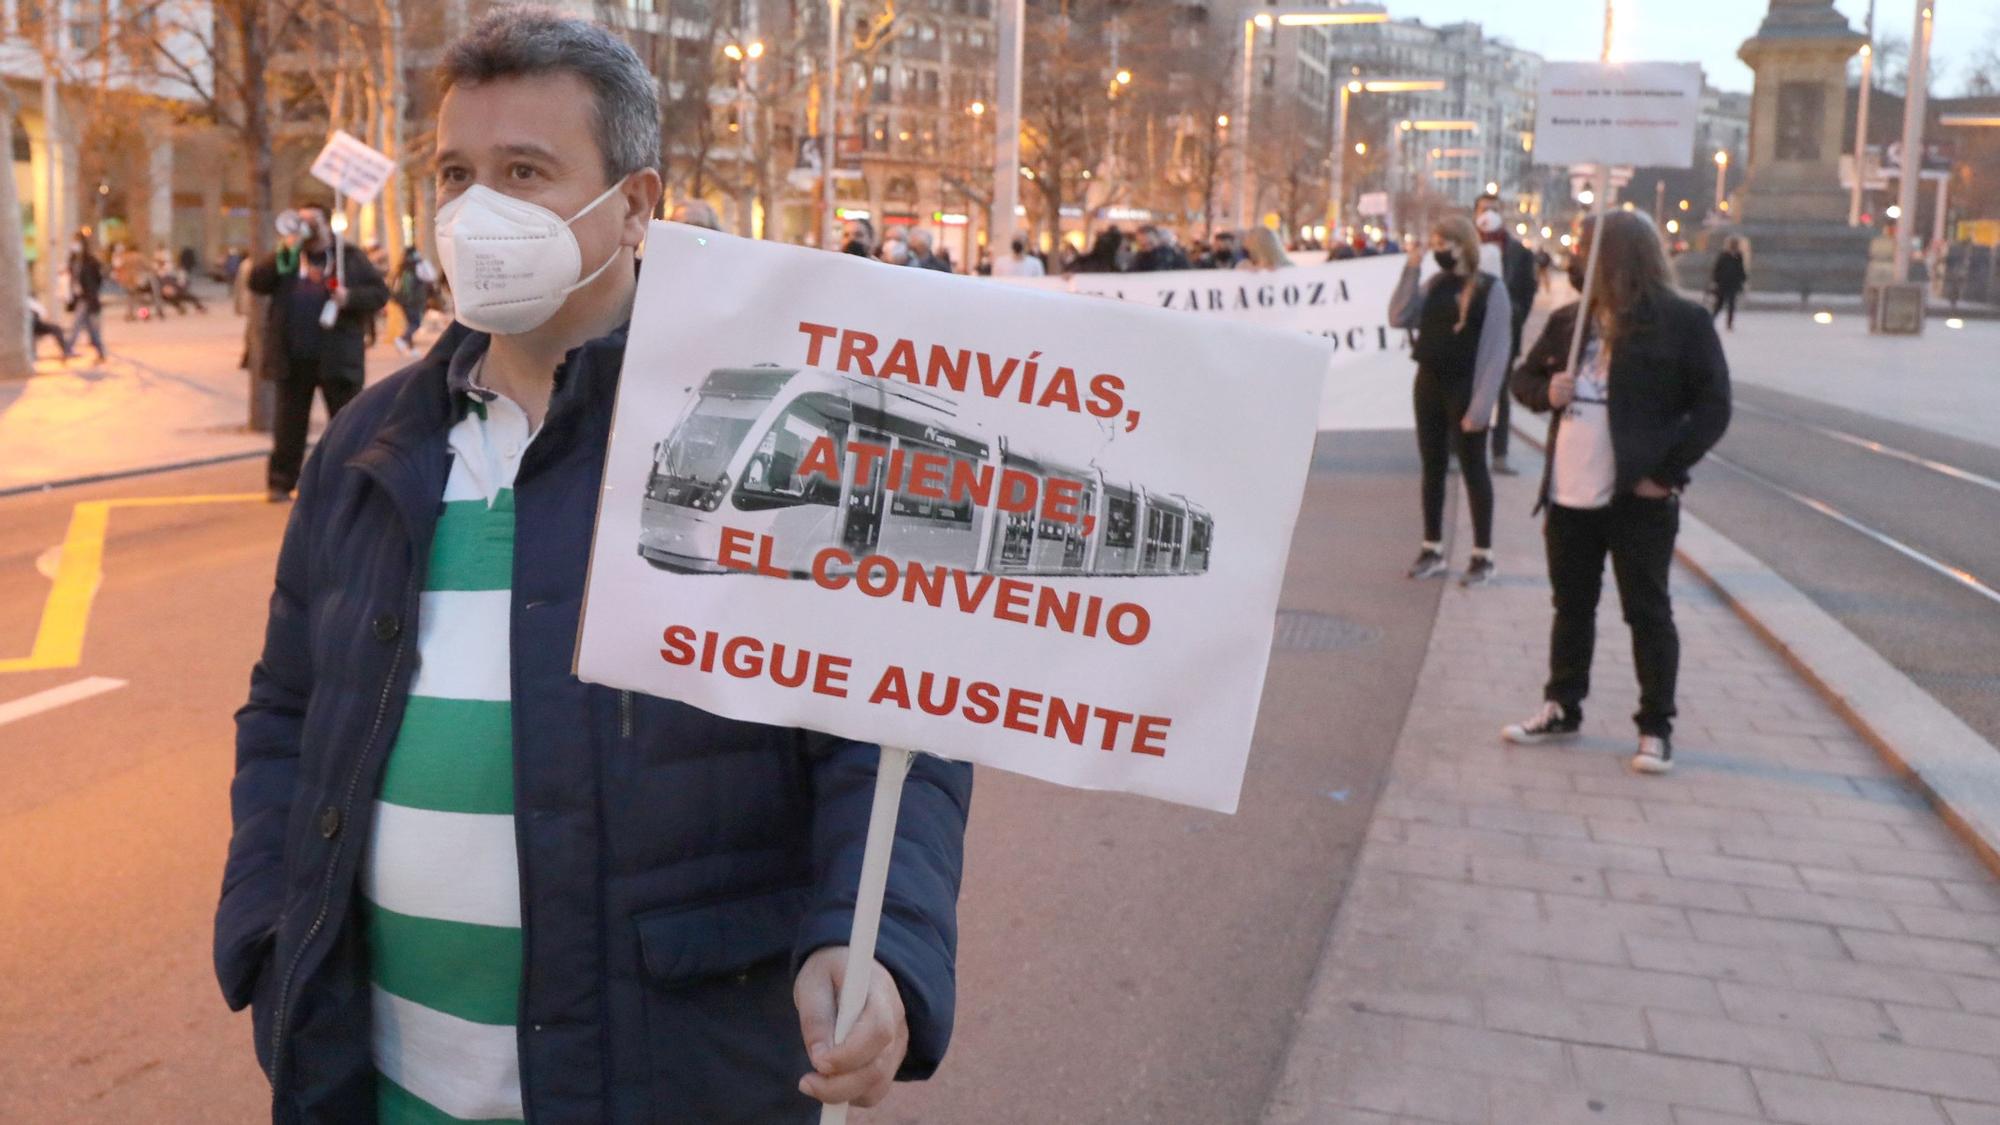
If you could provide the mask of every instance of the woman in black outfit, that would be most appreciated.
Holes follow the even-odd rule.
[[[1511,347],[1511,312],[1507,288],[1492,274],[1479,271],[1479,236],[1470,218],[1451,215],[1437,224],[1428,243],[1441,271],[1419,286],[1423,244],[1413,238],[1409,258],[1389,308],[1393,325],[1415,331],[1413,353],[1418,365],[1413,390],[1417,440],[1422,463],[1423,544],[1407,575],[1415,579],[1443,576],[1450,569],[1443,553],[1443,516],[1447,462],[1455,448],[1461,464],[1473,523],[1475,546],[1462,583],[1470,587],[1488,582],[1495,571],[1491,551],[1493,490],[1487,462],[1486,440],[1494,409],[1505,382]]]
[[[1571,276],[1580,291],[1593,237],[1603,237],[1578,370],[1565,370],[1579,310],[1575,302],[1553,313],[1540,338],[1512,377],[1513,392],[1522,405],[1538,413],[1552,411],[1540,503],[1555,611],[1544,705],[1535,716],[1502,729],[1503,737],[1514,743],[1537,743],[1577,734],[1589,685],[1604,560],[1609,555],[1626,621],[1632,630],[1634,660],[1640,691],[1634,771],[1657,774],[1669,771],[1679,648],[1669,592],[1669,575],[1679,516],[1679,494],[1689,481],[1689,471],[1725,433],[1732,412],[1727,364],[1709,312],[1675,294],[1667,256],[1652,218],[1642,212],[1613,212],[1586,223],[1571,260]]]
[[[1737,301],[1747,282],[1747,271],[1740,241],[1737,237],[1729,237],[1714,264],[1712,274],[1712,286],[1714,303],[1711,318],[1719,316],[1726,307],[1728,314],[1726,325],[1732,332]]]

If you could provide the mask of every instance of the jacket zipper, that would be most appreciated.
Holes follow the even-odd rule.
[[[619,691],[619,705],[621,738],[626,741],[630,741],[633,735],[633,700],[631,691]]]
[[[328,865],[317,912],[287,968],[281,983],[273,1022],[271,1080],[274,1102],[278,1095],[281,1081],[286,1024],[292,983],[303,957],[322,928],[330,909],[332,891],[339,860],[340,846],[336,843],[334,855]],[[409,630],[406,628],[394,654],[370,731],[364,742],[364,750],[350,774],[340,808],[340,824],[344,829],[351,819],[350,814],[354,795],[373,746],[381,730],[408,642]],[[404,609],[407,610],[416,579],[414,569],[405,590]]]

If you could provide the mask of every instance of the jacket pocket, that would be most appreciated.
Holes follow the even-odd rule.
[[[806,887],[794,886],[702,904],[650,912],[634,917],[642,960],[648,976],[657,984],[670,987],[743,972],[767,961],[789,957],[811,894]]]

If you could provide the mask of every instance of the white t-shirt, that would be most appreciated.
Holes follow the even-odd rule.
[[[1602,509],[1611,503],[1615,491],[1616,464],[1609,419],[1609,356],[1595,338],[1585,343],[1577,374],[1575,397],[1564,410],[1557,434],[1549,496],[1553,503],[1572,509]]]
[[[1025,255],[1018,259],[1008,254],[996,258],[993,263],[992,272],[994,276],[1007,277],[1042,277],[1046,273],[1040,259],[1030,255]]]

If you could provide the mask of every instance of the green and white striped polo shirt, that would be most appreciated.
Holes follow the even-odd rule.
[[[510,662],[511,580],[515,525],[512,484],[531,434],[527,416],[509,399],[478,394],[448,437],[453,456],[420,607],[417,674],[379,793],[364,886],[373,996],[373,1048],[380,1120],[385,1124],[518,1120],[523,1118],[516,1033],[522,972],[519,871],[515,843]]]

